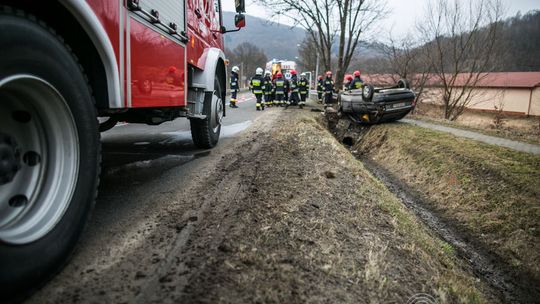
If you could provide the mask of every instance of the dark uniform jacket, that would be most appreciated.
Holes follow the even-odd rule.
[[[291,77],[290,84],[290,91],[294,93],[298,93],[299,90],[298,85],[298,80],[296,75],[294,75]]]
[[[317,91],[321,93],[324,91],[324,87],[323,89],[324,84],[324,80],[322,79],[320,80],[318,80],[317,85]]]
[[[323,85],[324,91],[327,93],[332,93],[334,89],[334,82],[331,77],[326,77],[324,80]]]
[[[265,93],[269,93],[268,94],[272,92],[273,88],[272,80],[270,76],[266,76],[265,75],[264,80]]]
[[[355,89],[361,89],[363,84],[363,82],[359,76],[356,76],[350,84],[349,88],[350,90]]]
[[[298,86],[300,94],[307,94],[308,92],[308,80],[305,78],[300,78],[300,80],[298,82]]]
[[[231,73],[230,82],[230,89],[235,91],[239,90],[238,75],[237,73],[233,72]]]
[[[276,94],[284,94],[285,90],[286,80],[282,78],[277,78],[273,80],[274,84],[274,89]]]
[[[250,87],[253,93],[256,94],[263,94],[263,92],[265,88],[264,84],[264,80],[263,76],[259,75],[255,75],[255,76],[251,78],[250,83]]]

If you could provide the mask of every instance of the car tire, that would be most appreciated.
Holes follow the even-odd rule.
[[[214,82],[214,87],[215,89],[209,102],[204,106],[204,113],[207,117],[203,119],[191,119],[190,122],[192,138],[195,145],[200,148],[207,149],[215,147],[219,140],[223,115],[223,103],[221,99],[223,88],[216,74]]]
[[[90,89],[83,71],[72,52],[55,33],[41,22],[21,11],[0,6],[0,83],[0,129],[20,150],[19,169],[13,179],[0,187],[0,262],[0,295],[7,301],[18,301],[54,275],[62,268],[73,251],[87,221],[96,197],[101,158],[97,116]],[[42,176],[34,180],[26,177]]]
[[[410,89],[410,85],[408,81],[405,79],[400,79],[397,84],[398,87],[401,88]]]
[[[364,101],[369,102],[372,100],[374,92],[374,88],[373,85],[369,84],[365,84],[363,87],[362,92],[362,97]]]

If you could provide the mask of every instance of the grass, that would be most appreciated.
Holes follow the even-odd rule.
[[[485,245],[521,272],[530,273],[536,278],[540,278],[540,156],[528,154],[455,137],[451,135],[414,126],[390,124],[374,127],[363,137],[359,149],[399,177],[410,186],[418,190],[431,199],[432,206],[446,218],[456,222],[460,228]],[[370,143],[378,141],[384,136],[385,140],[374,147]]]
[[[491,126],[486,126],[482,127],[478,126],[474,127],[466,124],[467,118],[457,121],[451,121],[440,118],[435,118],[432,113],[428,115],[417,113],[410,116],[410,118],[454,128],[469,131],[477,132],[486,135],[505,138],[518,141],[522,141],[527,143],[539,145],[540,143],[540,129],[521,128],[513,126],[504,126],[500,129],[496,129]],[[529,122],[528,125],[534,124],[538,125],[538,122],[534,120],[540,118],[525,118],[521,117],[517,118],[510,117],[505,119],[510,120],[525,120]],[[479,117],[484,117],[490,114],[479,113],[475,115]],[[474,116],[474,114],[469,114],[469,116]]]
[[[369,175],[368,180],[362,183],[358,190],[360,197],[372,197],[380,209],[392,218],[391,222],[395,228],[394,233],[402,237],[403,243],[399,246],[414,255],[418,256],[420,260],[426,263],[439,266],[440,268],[434,267],[432,277],[434,284],[440,286],[434,291],[437,295],[440,303],[452,302],[467,303],[482,303],[486,301],[478,288],[473,277],[467,277],[462,274],[460,264],[453,247],[439,238],[433,236],[425,226],[388,190],[384,184],[370,174],[356,158],[343,147],[339,146],[340,153],[339,158],[344,160],[345,164],[356,170],[358,175]],[[388,246],[383,246],[383,249],[379,249],[379,254],[370,253],[365,276],[377,277],[377,274],[387,267],[381,257],[387,250]],[[380,275],[370,284],[381,287],[389,283]]]

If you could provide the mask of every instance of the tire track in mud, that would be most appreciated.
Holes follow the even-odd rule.
[[[241,169],[241,165],[247,159],[257,159],[256,164],[260,161],[260,156],[265,149],[265,141],[259,138],[260,131],[252,131],[247,140],[233,148],[238,151],[246,152],[234,154],[233,159],[220,163],[214,171],[215,175],[200,189],[201,193],[210,193],[199,197],[203,203],[197,210],[190,214],[185,215],[181,222],[186,223],[181,230],[158,269],[147,281],[144,287],[135,299],[136,303],[158,303],[167,302],[176,303],[186,294],[185,289],[190,283],[192,277],[205,269],[198,266],[204,265],[204,255],[197,255],[198,250],[190,247],[198,246],[195,240],[203,235],[209,238],[205,243],[220,250],[225,250],[222,244],[232,223],[225,220],[229,214],[236,214],[240,212],[235,203],[245,199],[247,189],[250,185],[241,184],[241,180],[255,180],[257,176],[257,167],[247,176],[238,173]],[[207,214],[211,212],[216,213],[216,208],[222,216],[221,222],[209,224],[214,227],[207,227]],[[271,124],[272,119],[267,119],[257,128],[260,130]],[[208,234],[204,231],[213,228],[215,233]],[[216,189],[216,191],[208,192],[208,188]],[[222,203],[229,200],[230,205]]]
[[[452,245],[459,257],[461,257],[479,278],[483,280],[499,293],[498,297],[506,302],[513,303],[534,303],[540,296],[535,289],[530,287],[530,282],[525,278],[515,277],[511,269],[503,263],[499,261],[500,259],[479,246],[467,240],[467,238],[459,233],[452,225],[439,217],[433,212],[425,207],[427,204],[421,194],[410,188],[402,182],[390,172],[380,166],[374,161],[368,158],[355,155],[374,176],[378,179],[409,209],[438,236],[448,243]]]

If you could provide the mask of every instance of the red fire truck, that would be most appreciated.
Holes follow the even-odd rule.
[[[229,31],[222,25],[221,0],[53,0],[45,1],[23,0],[0,0],[0,303],[3,296],[17,293],[42,282],[58,270],[74,248],[94,203],[100,168],[100,132],[112,127],[118,121],[155,125],[181,117],[189,118],[194,143],[201,148],[211,148],[217,144],[225,111],[226,59],[223,50],[223,34]],[[235,32],[245,25],[244,0],[236,0]]]

